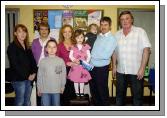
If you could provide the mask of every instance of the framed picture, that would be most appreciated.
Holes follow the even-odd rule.
[[[48,10],[36,10],[32,11],[34,12],[33,16],[34,15],[33,21],[34,27],[34,31],[39,29],[38,28],[38,27],[40,23],[45,22],[47,23],[48,21]]]
[[[79,29],[86,30],[88,25],[88,14],[87,10],[76,10],[78,11],[74,11],[74,29]]]
[[[60,29],[62,26],[62,17],[63,11],[61,10],[48,10],[48,24],[50,25],[50,29]]]
[[[88,10],[88,26],[93,23],[98,25],[99,27],[100,25],[100,19],[101,19],[103,14],[102,10]]]
[[[63,12],[62,25],[66,25],[67,24],[72,26],[73,28],[73,11],[71,10],[64,10]]]

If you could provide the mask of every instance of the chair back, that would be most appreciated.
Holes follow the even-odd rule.
[[[150,72],[149,77],[149,83],[152,87],[154,93],[155,91],[155,69],[153,68],[151,68],[149,74]]]

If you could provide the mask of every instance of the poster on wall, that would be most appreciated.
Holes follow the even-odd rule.
[[[88,10],[88,26],[93,23],[98,25],[99,27],[100,25],[100,20],[102,16],[102,11],[94,10]]]
[[[87,10],[76,10],[78,11],[74,11],[74,28],[77,29],[87,30],[87,29],[88,23],[87,25],[88,18],[88,14]]]
[[[62,15],[63,11],[61,10],[49,10],[48,13],[48,22],[50,26],[50,29],[58,29],[62,27]]]
[[[34,22],[34,37],[39,37],[38,31],[38,27],[39,23],[44,22],[48,23],[50,26],[50,33],[54,38],[58,39],[58,33],[60,29],[63,25],[68,24],[75,28],[73,29],[81,29],[85,31],[85,33],[87,29],[90,24],[94,23],[98,25],[99,26],[103,11],[101,10],[48,10],[44,9],[44,10],[35,9],[34,12],[33,16]]]
[[[67,24],[72,26],[73,28],[73,11],[71,10],[64,10],[63,12],[62,25],[66,25]]]
[[[59,36],[59,33],[60,29],[51,29],[50,32],[49,36],[55,38],[58,43]]]
[[[48,21],[48,10],[34,10],[34,23],[33,21],[34,27],[34,31],[38,30],[38,25],[43,22],[47,23]]]

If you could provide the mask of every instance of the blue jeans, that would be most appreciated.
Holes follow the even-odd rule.
[[[32,90],[31,81],[27,80],[23,81],[16,81],[12,82],[12,85],[14,89],[16,97],[15,95],[15,105],[18,106],[30,106],[31,105],[30,100]]]
[[[133,98],[133,105],[136,106],[141,106],[143,102],[143,80],[144,79],[140,80],[137,79],[137,75],[123,74],[117,72],[116,76],[117,78],[116,93],[116,105],[118,105],[116,106],[125,105],[125,102],[126,96],[127,87],[128,81],[131,85],[131,90]]]
[[[41,105],[46,106],[60,106],[60,93],[42,93],[41,100]]]

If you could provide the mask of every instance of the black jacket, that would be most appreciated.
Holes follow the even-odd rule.
[[[97,35],[89,32],[90,33],[88,33],[84,36],[88,38],[86,41],[86,43],[90,45],[91,48],[90,51],[92,50],[94,43],[97,37]]]
[[[37,69],[35,60],[32,54],[32,51],[29,49],[25,49],[25,51],[22,47],[18,47],[15,43],[16,42],[12,42],[8,47],[7,52],[10,65],[11,73],[10,73],[12,77],[11,79],[13,79],[10,81],[22,81],[27,80],[30,74],[38,72],[37,71]]]

